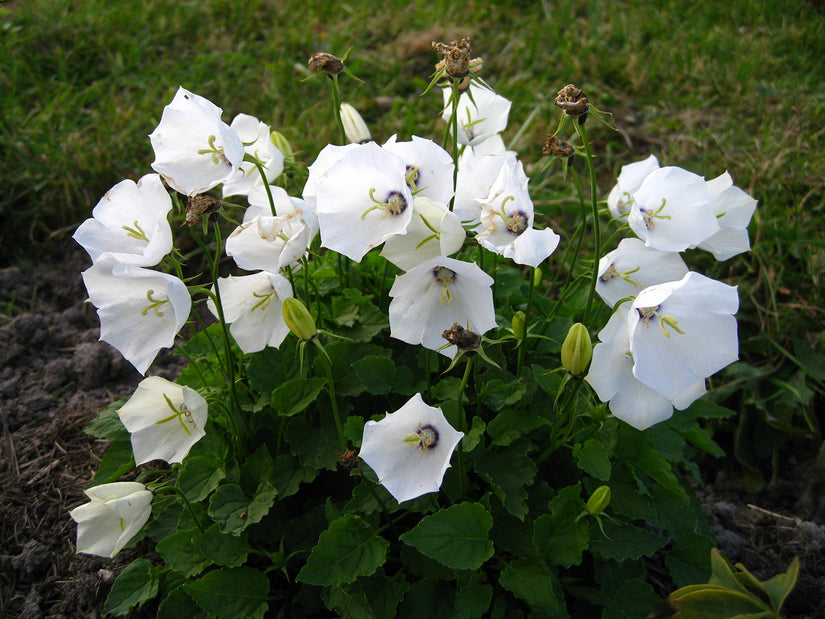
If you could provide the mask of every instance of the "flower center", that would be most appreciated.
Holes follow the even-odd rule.
[[[393,217],[401,214],[406,210],[408,205],[406,199],[402,193],[397,191],[390,191],[383,202],[375,198],[375,188],[369,189],[369,197],[374,205],[366,209],[361,215],[361,219],[364,220],[369,212],[376,210],[383,210],[385,213],[384,218],[388,215]]]
[[[406,168],[406,174],[405,179],[408,186],[414,194],[417,190],[417,184],[420,178],[420,173],[419,168],[415,166],[407,165]]]
[[[217,137],[214,135],[210,135],[208,139],[209,149],[198,149],[197,154],[210,155],[214,165],[226,165],[231,167],[231,164],[225,155],[223,147],[219,147],[215,145]]]
[[[617,278],[624,280],[637,288],[642,286],[628,276],[640,270],[640,266],[625,272],[619,272],[612,263],[608,268],[599,278],[603,283],[608,283]]]
[[[164,314],[160,309],[164,304],[169,302],[169,298],[154,298],[155,291],[153,289],[149,289],[146,294],[147,299],[150,303],[148,305],[141,309],[141,315],[146,316],[151,310],[158,318],[163,318]]]
[[[683,335],[685,332],[679,328],[677,320],[672,315],[662,314],[659,311],[661,305],[636,309],[641,319],[647,327],[650,321],[658,317],[659,319],[659,326],[662,332],[668,339],[672,336],[665,328],[670,327],[675,332]]]
[[[629,192],[625,191],[619,199],[616,205],[617,210],[620,215],[624,215],[628,212],[633,201],[631,194]]]
[[[197,426],[190,411],[182,401],[178,407],[173,404],[169,397],[164,393],[163,396],[168,406],[173,412],[173,414],[155,422],[155,425],[165,423],[174,419],[177,419],[186,433],[191,436],[191,432],[188,426],[190,426],[195,430]]]
[[[265,310],[270,304],[274,295],[277,300],[278,296],[273,287],[269,292],[261,293],[253,292],[253,297],[261,299],[250,308],[250,313],[258,309]]]
[[[660,215],[660,212],[666,207],[666,199],[662,197],[662,203],[656,210],[649,210],[642,208],[640,208],[646,228],[649,230],[655,227],[655,219],[671,219],[671,217],[666,215]]]
[[[435,427],[429,424],[423,425],[419,423],[417,431],[403,438],[404,442],[411,446],[417,446],[421,451],[428,452],[434,451],[439,441],[439,434]]]
[[[454,271],[446,267],[438,266],[433,269],[433,275],[437,284],[439,284],[442,288],[440,295],[442,305],[450,305],[451,299],[451,294],[448,287],[455,282],[456,274]]]
[[[133,227],[130,227],[124,224],[121,228],[125,230],[128,237],[143,241],[148,243],[149,240],[146,234],[142,229],[137,220],[133,221]]]

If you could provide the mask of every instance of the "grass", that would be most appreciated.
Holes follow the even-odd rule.
[[[822,421],[813,412],[825,393],[822,369],[825,253],[825,19],[822,9],[801,0],[734,0],[728,3],[583,0],[579,2],[398,2],[337,3],[297,0],[220,0],[113,3],[102,0],[31,0],[0,4],[0,49],[5,60],[0,79],[0,165],[4,188],[0,196],[0,264],[33,259],[55,239],[69,236],[108,188],[124,178],[136,179],[148,172],[153,156],[147,138],[179,84],[219,104],[227,121],[240,111],[256,115],[284,133],[307,164],[336,135],[324,80],[303,81],[309,54],[320,50],[341,54],[352,46],[348,65],[365,83],[345,82],[345,98],[361,111],[379,141],[393,134],[441,135],[437,92],[420,98],[435,59],[429,42],[472,35],[475,52],[485,58],[485,78],[513,102],[509,137],[536,110],[515,147],[534,175],[546,132],[556,117],[552,101],[558,88],[571,81],[584,89],[593,104],[614,114],[618,133],[594,126],[600,190],[607,193],[621,165],[654,153],[664,165],[678,165],[711,178],[729,169],[736,182],[761,202],[751,229],[752,253],[720,264],[699,255],[689,257],[697,269],[741,286],[740,328],[744,363],[722,377],[736,385],[723,394],[754,415],[735,431],[742,444],[769,426],[790,440],[818,438]],[[572,182],[552,174],[533,192],[537,205],[567,239],[578,214]],[[739,457],[757,475],[766,454],[753,449]]]

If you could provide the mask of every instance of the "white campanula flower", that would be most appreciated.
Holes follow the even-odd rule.
[[[302,219],[309,232],[308,245],[319,232],[318,220],[313,206],[303,199],[289,196],[283,188],[275,186],[268,186],[275,206],[275,215],[280,217],[289,216],[296,210],[300,210]],[[246,223],[259,216],[264,217],[272,215],[272,209],[264,186],[256,186],[248,196],[249,205],[244,214],[243,223]]]
[[[414,197],[413,215],[405,235],[397,235],[388,239],[382,248],[381,255],[403,270],[409,270],[426,260],[440,256],[449,256],[461,248],[467,235],[457,215],[449,210],[446,205],[423,197]]]
[[[633,196],[627,222],[636,235],[644,241],[647,246],[666,251],[678,252],[697,245],[717,233],[720,229],[704,179],[697,175],[678,167],[657,168],[647,176]]]
[[[652,172],[660,167],[658,160],[654,155],[650,155],[647,159],[622,166],[617,182],[608,194],[607,203],[611,215],[618,220],[626,220],[632,204],[634,191],[638,190],[645,178]]]
[[[204,429],[207,418],[208,406],[203,397],[191,388],[179,385],[157,376],[150,376],[141,381],[133,395],[118,411],[121,421],[131,435],[131,443],[136,464],[139,465],[157,459],[172,463],[181,463],[193,445],[205,435]]]
[[[631,305],[627,321],[630,349],[634,361],[633,374],[643,383],[674,403],[691,387],[738,359],[737,323],[734,315],[738,308],[737,289],[694,272],[689,272],[681,280],[652,286],[641,291]]]
[[[72,238],[87,250],[93,262],[107,258],[112,258],[120,262],[141,266],[154,266],[172,250],[172,233],[167,217],[172,207],[171,199],[157,174],[147,174],[136,183],[131,180],[123,180],[111,188],[96,205],[92,212],[93,218],[88,219],[79,226]]]
[[[355,107],[345,102],[340,104],[340,113],[345,135],[349,143],[360,144],[371,141],[371,134],[364,120]]]
[[[230,126],[221,120],[222,110],[206,99],[180,87],[171,103],[165,107],[159,124],[149,136],[156,159],[151,165],[175,190],[189,196],[200,194],[231,178],[240,168],[244,155],[244,148],[240,138]]]
[[[227,256],[232,257],[238,266],[249,271],[262,270],[274,272],[297,263],[305,253],[311,239],[311,231],[305,223],[300,209],[295,209],[288,215],[279,217],[265,216],[258,216],[235,229],[227,239],[225,249]]]
[[[672,416],[674,407],[681,410],[705,393],[705,379],[698,380],[673,401],[638,380],[633,372],[634,359],[630,352],[630,341],[627,327],[628,307],[625,305],[613,314],[607,324],[598,335],[600,342],[595,345],[589,371],[586,380],[594,390],[601,401],[609,403],[609,409],[613,415],[637,429],[643,430]]]
[[[282,307],[284,299],[293,296],[291,285],[286,278],[276,273],[262,272],[250,275],[219,278],[218,283],[225,321],[230,324],[230,332],[240,348],[245,353],[258,352],[268,346],[278,348],[290,331],[283,319]],[[217,309],[211,300],[206,305],[217,318]]]
[[[342,157],[331,165],[315,185],[316,210],[319,222],[322,245],[344,255],[357,262],[370,250],[394,235],[406,233],[406,228],[412,217],[412,194],[406,182],[406,165],[401,158],[372,142],[347,150]]]
[[[460,95],[457,108],[458,143],[474,146],[505,129],[507,125],[511,102],[507,99],[486,88],[471,84],[469,88]],[[452,107],[450,99],[453,90],[448,88],[443,90],[444,102],[445,106],[441,117],[450,125],[452,116]]]
[[[316,206],[317,202],[317,190],[319,181],[325,178],[330,167],[344,157],[347,152],[358,148],[359,144],[349,144],[341,146],[340,145],[328,144],[321,150],[313,163],[308,168],[308,176],[302,193],[302,197],[313,212],[317,212]]]
[[[81,274],[91,302],[96,307],[101,323],[100,339],[114,346],[143,375],[161,348],[170,348],[174,343],[175,337],[187,320],[191,307],[191,299],[185,284],[178,278],[164,273],[124,264],[108,259],[96,263]]]
[[[662,251],[646,246],[641,240],[634,238],[625,238],[619,243],[618,247],[601,258],[598,268],[598,278],[596,284],[596,291],[607,304],[612,307],[621,300],[634,297],[643,289],[653,285],[681,279],[689,271],[679,253]]]
[[[465,165],[467,159],[478,157],[485,155],[507,155],[516,156],[516,152],[507,149],[501,134],[495,134],[481,142],[472,146],[465,146],[459,158],[459,169]]]
[[[522,164],[519,160],[515,165],[506,162],[502,167],[486,198],[476,200],[481,206],[481,224],[485,229],[475,237],[486,248],[496,253],[512,259],[517,263],[536,267],[554,251],[558,245],[560,237],[550,229],[537,230],[533,228],[534,218],[534,206],[527,189],[528,179],[523,170]]]
[[[229,126],[238,136],[243,144],[244,152],[254,157],[260,162],[265,174],[267,184],[273,181],[283,172],[284,162],[284,156],[271,140],[271,128],[266,124],[253,116],[245,114],[238,114]],[[224,181],[221,194],[225,197],[235,195],[248,195],[251,190],[264,182],[257,167],[251,162],[242,161],[237,171]]]
[[[758,202],[741,189],[733,185],[733,181],[729,173],[725,173],[716,178],[706,182],[706,186],[711,197],[711,205],[717,217],[721,230],[697,246],[712,253],[716,259],[722,261],[749,250],[750,246],[747,228]]]
[[[382,147],[400,157],[406,165],[406,175],[407,183],[415,197],[425,197],[437,202],[448,203],[453,196],[453,173],[454,167],[452,156],[440,146],[431,140],[413,136],[411,141],[397,141],[396,135],[392,135]]]
[[[389,317],[391,336],[412,344],[420,344],[429,349],[436,350],[452,358],[457,352],[456,346],[441,348],[446,343],[441,334],[455,323],[467,328],[476,333],[482,334],[496,326],[492,290],[493,279],[475,264],[440,256],[420,264],[404,274],[397,277],[389,293],[392,298],[389,308]]]
[[[464,434],[456,430],[448,423],[441,410],[426,404],[420,394],[416,394],[397,411],[388,414],[380,421],[368,421],[365,425],[359,457],[371,467],[378,477],[379,483],[385,487],[399,503],[439,490],[453,451]]]
[[[95,486],[84,491],[91,501],[73,509],[68,513],[78,524],[76,552],[111,558],[115,556],[138,532],[148,520],[151,513],[152,494],[143,484],[136,482],[118,482]]]
[[[456,190],[453,211],[460,219],[464,225],[477,232],[484,231],[481,222],[481,204],[477,201],[486,199],[502,168],[506,165],[516,166],[517,160],[514,153],[505,153],[494,155],[484,155],[462,159],[457,177]]]

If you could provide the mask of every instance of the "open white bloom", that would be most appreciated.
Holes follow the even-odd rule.
[[[401,158],[382,148],[372,141],[345,152],[342,158],[332,164],[316,185],[316,210],[320,227],[322,245],[347,256],[358,263],[369,250],[396,234],[405,234],[407,226],[412,217],[412,195],[406,181],[406,165]]]
[[[178,278],[164,273],[124,264],[108,259],[96,263],[81,274],[91,302],[96,307],[101,323],[100,339],[114,346],[143,375],[161,348],[170,348],[174,343],[175,337],[187,320],[191,307],[191,299],[185,284]]]
[[[195,443],[205,435],[204,428],[207,418],[208,406],[203,397],[196,391],[188,387],[179,385],[157,376],[150,376],[141,381],[132,396],[118,411],[121,421],[130,434],[135,463],[139,465],[157,459],[172,463],[180,463]]]
[[[313,212],[317,212],[316,206],[317,202],[317,190],[318,184],[326,175],[330,167],[344,157],[346,153],[360,146],[357,144],[349,144],[341,146],[332,144],[328,144],[321,150],[313,163],[308,168],[308,176],[302,193],[302,197]]]
[[[475,199],[481,206],[481,224],[485,229],[475,237],[486,248],[496,253],[512,259],[517,263],[536,267],[554,251],[558,245],[560,237],[550,229],[537,230],[533,228],[534,216],[534,207],[527,188],[528,179],[523,170],[522,164],[519,160],[515,165],[506,162],[502,167],[486,199]]]
[[[622,166],[616,185],[611,190],[608,195],[607,202],[611,215],[618,220],[626,219],[633,201],[633,193],[639,188],[646,177],[652,172],[660,167],[658,160],[654,155],[650,155],[647,159]]]
[[[640,292],[632,304],[627,321],[631,352],[634,362],[633,373],[643,383],[673,402],[678,401],[688,389],[738,359],[737,323],[733,314],[738,310],[738,294],[736,288],[711,279],[695,272],[689,272],[681,280],[652,286]]]
[[[230,332],[240,348],[245,353],[257,352],[268,346],[278,348],[290,331],[283,319],[282,308],[284,299],[293,296],[291,285],[286,278],[276,273],[260,272],[250,275],[219,278],[218,283],[225,321],[230,324]],[[206,305],[217,318],[217,309],[211,300]]]
[[[387,240],[382,248],[381,255],[403,270],[409,270],[426,260],[440,256],[448,256],[459,250],[463,245],[466,234],[457,215],[449,210],[446,205],[423,197],[414,197],[413,216],[407,228],[407,234],[394,236]]]
[[[648,175],[634,194],[628,217],[628,223],[633,231],[650,247],[666,251],[678,252],[697,245],[717,233],[720,229],[704,179],[697,175],[678,167],[663,167],[655,170]]]
[[[516,152],[507,149],[501,134],[495,134],[481,142],[472,146],[465,146],[459,158],[459,170],[465,165],[467,159],[478,157],[485,155],[507,155],[516,156]]]
[[[275,186],[269,186],[275,208],[276,216],[282,217],[291,215],[296,209],[300,210],[302,219],[309,232],[308,246],[319,232],[318,219],[313,207],[306,201],[300,198],[289,196],[283,188]],[[243,223],[246,223],[259,216],[264,217],[273,215],[268,196],[263,186],[256,186],[248,196],[249,205],[244,214]]]
[[[271,140],[271,127],[253,116],[245,114],[238,114],[230,125],[242,142],[245,153],[254,157],[261,163],[267,183],[271,183],[283,172],[284,162],[284,156]],[[263,185],[263,180],[259,170],[253,163],[242,161],[238,170],[223,182],[222,193],[224,197],[234,195],[247,195],[256,185]]]
[[[371,141],[371,134],[365,122],[360,114],[355,107],[345,102],[340,104],[340,113],[345,135],[349,143],[359,144]]]
[[[458,215],[463,224],[478,232],[484,231],[481,222],[481,204],[476,200],[482,200],[488,198],[492,186],[498,177],[500,171],[506,165],[516,166],[517,161],[515,154],[509,152],[504,154],[486,155],[466,158],[462,160],[457,177],[455,198],[452,211]]]
[[[258,216],[235,229],[226,240],[225,250],[227,255],[233,258],[238,266],[249,271],[261,270],[276,272],[283,268],[297,263],[305,253],[311,239],[311,232],[305,224],[301,209],[295,209],[288,215],[280,217]]]
[[[630,352],[630,342],[627,327],[628,310],[626,305],[614,313],[606,325],[598,335],[600,342],[594,347],[592,361],[586,379],[602,402],[609,402],[609,409],[613,415],[637,429],[643,430],[672,416],[674,407],[681,410],[705,393],[705,379],[699,380],[690,387],[674,402],[639,381],[633,374],[634,359]]]
[[[496,326],[492,290],[493,279],[475,264],[440,256],[422,263],[404,274],[397,277],[389,293],[392,298],[389,308],[391,336],[412,344],[420,344],[429,349],[436,350],[452,358],[457,353],[456,345],[441,349],[446,342],[441,335],[456,322],[480,335]]]
[[[717,217],[721,230],[698,245],[698,247],[711,252],[717,260],[722,261],[749,250],[750,246],[747,228],[758,202],[741,189],[734,185],[728,171],[716,178],[706,182],[706,186],[711,197],[711,205]]]
[[[598,278],[596,284],[596,291],[607,304],[612,307],[621,300],[630,297],[634,297],[644,288],[658,284],[681,279],[688,272],[688,268],[678,253],[661,251],[647,246],[640,240],[635,238],[625,238],[619,243],[618,247],[601,258],[598,268]]]
[[[206,99],[180,87],[171,103],[165,107],[159,124],[149,136],[155,155],[155,160],[151,165],[176,191],[190,196],[200,194],[227,180],[239,170],[244,154],[244,148],[240,138],[230,126],[221,120],[222,110]]]
[[[441,410],[426,404],[420,394],[416,394],[397,411],[388,414],[380,421],[368,421],[365,425],[359,457],[371,467],[378,477],[379,483],[385,487],[399,503],[439,490],[453,451],[464,434],[456,430],[448,423]]]
[[[70,511],[70,515],[78,524],[76,552],[111,558],[115,556],[138,532],[147,521],[151,513],[152,494],[143,484],[136,482],[116,482],[92,487],[84,491],[91,501]]]
[[[457,109],[458,143],[473,146],[506,129],[511,102],[507,99],[486,88],[471,84],[467,91],[463,92],[459,98]],[[450,101],[452,89],[444,88],[443,93],[445,107],[442,113],[442,118],[450,125],[453,110]]]
[[[425,197],[437,202],[448,203],[453,196],[453,173],[454,167],[452,156],[440,146],[431,140],[413,136],[411,141],[398,142],[396,135],[392,135],[382,147],[400,157],[406,165],[406,175],[407,183],[416,198]]]
[[[172,208],[172,201],[163,185],[159,175],[153,173],[143,176],[137,183],[127,179],[116,184],[105,194],[92,211],[93,218],[88,219],[81,224],[73,235],[74,240],[84,247],[94,263],[102,258],[110,257],[120,262],[141,266],[154,266],[172,250],[172,232],[166,216]]]

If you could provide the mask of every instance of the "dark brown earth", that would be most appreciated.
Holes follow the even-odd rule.
[[[76,528],[67,511],[85,501],[83,490],[89,483],[107,444],[84,434],[82,429],[106,404],[131,394],[141,377],[111,346],[98,342],[99,324],[94,308],[84,302],[86,295],[79,273],[88,266],[86,255],[67,242],[62,253],[44,257],[38,264],[0,269],[0,306],[4,311],[0,337],[0,416],[2,423],[0,454],[0,617],[33,619],[39,617],[99,617],[111,583],[121,569],[150,548],[125,549],[113,560],[74,554]],[[699,491],[719,546],[733,562],[743,562],[757,577],[764,579],[787,569],[794,556],[799,556],[803,567],[798,585],[786,605],[784,614],[788,619],[825,618],[825,483],[807,464],[788,459],[779,465],[776,478],[759,494],[746,493],[735,465],[705,467],[708,483]],[[181,367],[181,359],[163,352],[149,371],[173,379]],[[663,584],[653,583],[664,596]]]

